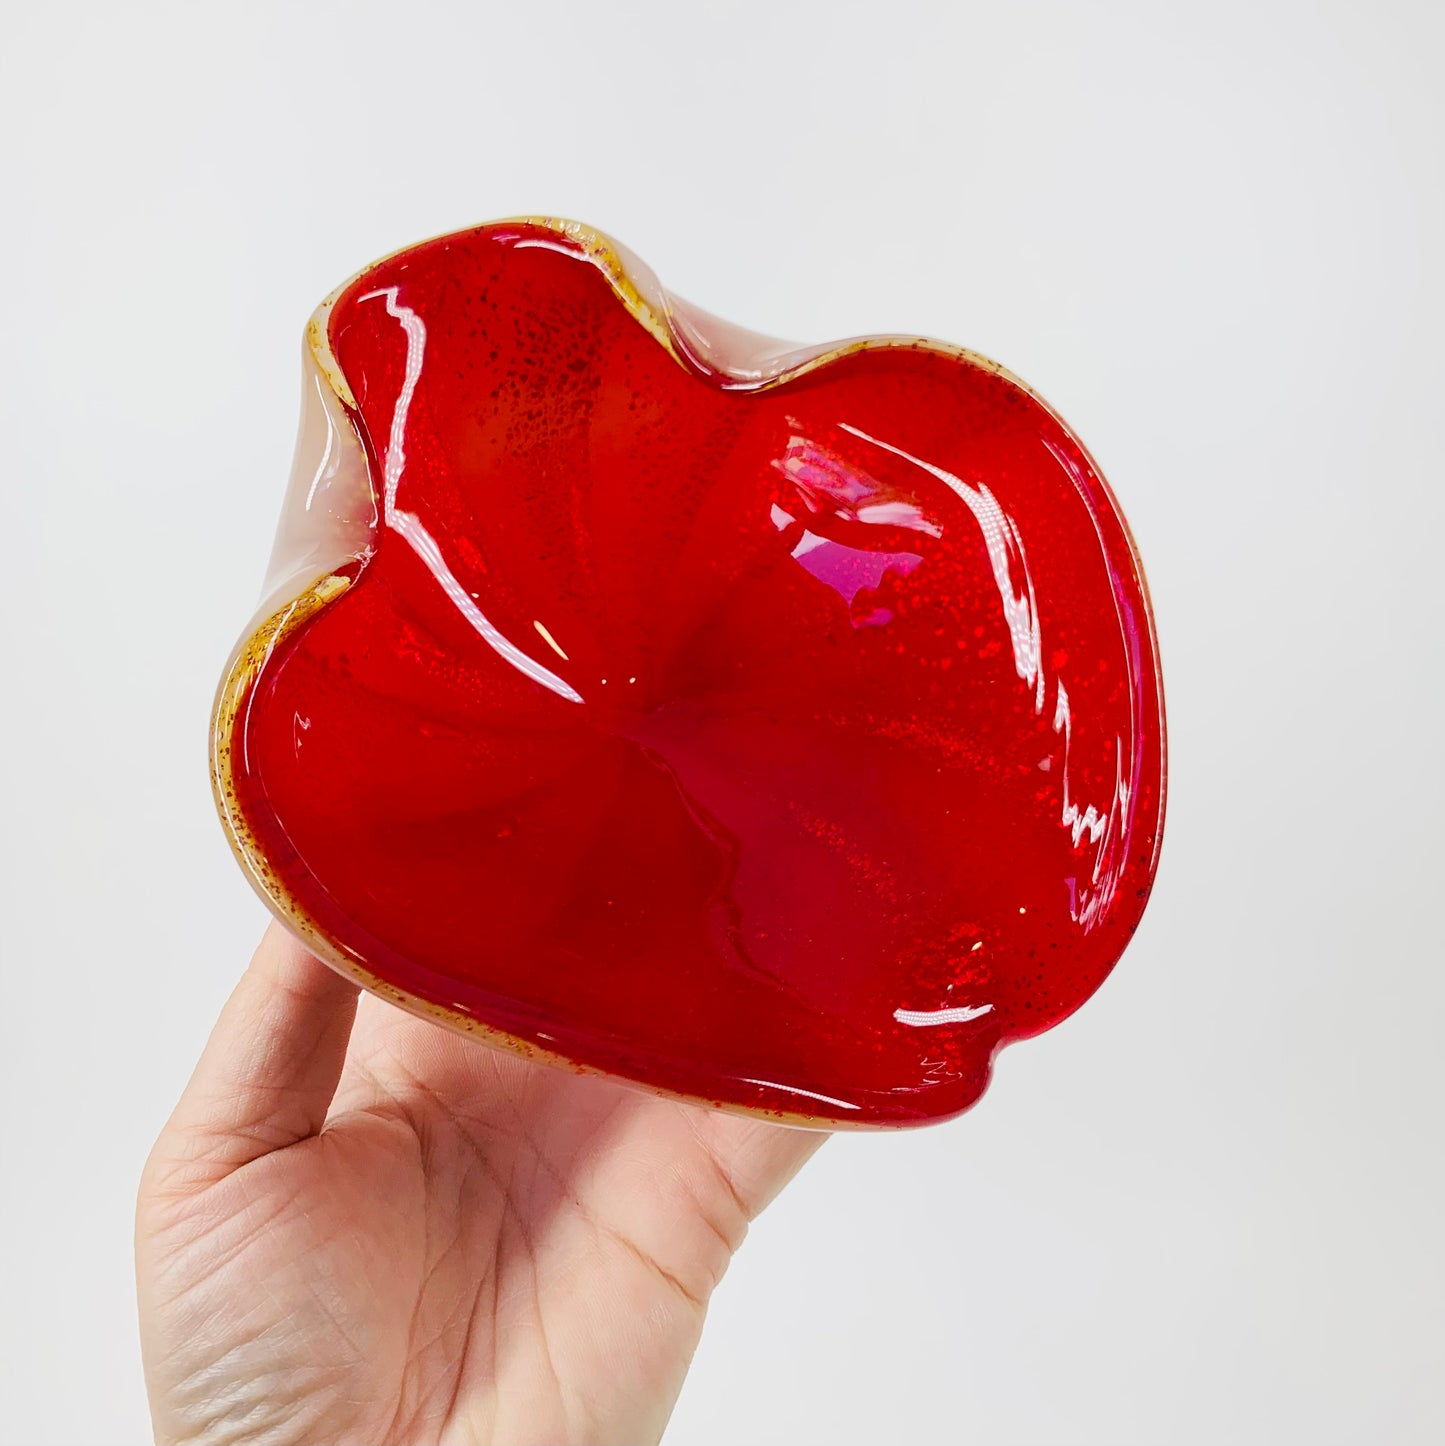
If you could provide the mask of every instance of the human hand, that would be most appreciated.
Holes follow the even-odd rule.
[[[755,1217],[824,1137],[707,1111],[485,1049],[358,991],[273,925],[221,1016],[187,1089],[146,1164],[138,1199],[136,1249],[143,1359],[158,1442],[636,1442],[660,1437],[697,1344],[709,1296]]]

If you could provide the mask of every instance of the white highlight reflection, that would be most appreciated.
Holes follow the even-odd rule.
[[[568,656],[549,631],[540,620],[534,620],[533,626],[543,639],[563,661],[568,661]]]
[[[761,1079],[743,1078],[740,1083],[749,1084],[815,1100],[846,1110],[856,1110],[861,1107],[853,1103],[797,1087]]]
[[[1043,711],[1045,684],[1041,663],[1041,641],[1036,595],[1017,527],[985,484],[974,488],[952,473],[848,424],[839,423],[841,429],[911,463],[943,482],[969,507],[981,529],[1010,636],[1018,675],[1035,691],[1035,713]],[[1013,570],[1016,562],[1023,584],[1016,585]]]
[[[1081,812],[1070,796],[1069,770],[1072,724],[1068,696],[1065,686],[1060,679],[1057,688],[1057,704],[1053,727],[1063,738],[1064,743],[1061,776],[1063,796],[1062,822],[1071,832],[1074,845],[1078,846],[1084,833],[1088,833],[1091,842],[1097,843],[1105,827],[1106,820],[1091,803]]]
[[[961,1006],[922,1011],[916,1010],[894,1009],[893,1018],[900,1023],[916,1027],[930,1027],[949,1024],[966,1023],[991,1013],[994,1007],[991,1003],[978,1006]]]
[[[397,508],[396,495],[405,463],[404,438],[406,420],[421,372],[426,339],[426,325],[413,309],[398,303],[398,288],[394,286],[363,295],[361,301],[384,297],[388,313],[400,322],[407,337],[407,355],[403,384],[395,407],[383,470],[383,520],[408,542],[464,618],[497,653],[520,672],[571,702],[583,703],[583,698],[567,683],[510,642],[481,611],[451,571],[438,544],[417,515]]]
[[[329,479],[333,455],[337,444],[337,433],[334,426],[328,426],[325,448],[308,490],[303,509],[309,511],[322,482]],[[318,379],[313,385],[321,385]]]
[[[915,465],[947,485],[969,507],[981,529],[1012,642],[1017,673],[1034,691],[1035,713],[1042,713],[1046,691],[1037,600],[1018,528],[985,485],[971,486],[943,469],[843,422],[839,428]],[[1072,794],[1070,780],[1072,721],[1068,692],[1060,678],[1052,727],[1063,740],[1061,823],[1078,849],[1086,838],[1095,851],[1090,880],[1081,887],[1077,879],[1068,879],[1070,915],[1087,932],[1103,920],[1112,901],[1127,858],[1132,821],[1132,751],[1126,752],[1123,740],[1115,736],[1115,780],[1111,805],[1103,811],[1091,804],[1081,807]],[[1053,457],[1068,473],[1081,500],[1089,506],[1088,482],[1069,455],[1047,442]],[[1121,611],[1118,619],[1126,641],[1135,642],[1137,670],[1137,644]],[[919,1012],[905,1011],[894,1013],[901,1022],[915,1022]],[[1131,694],[1137,738],[1138,710],[1131,676]]]
[[[1104,816],[1102,829],[1090,836],[1098,842],[1090,886],[1080,889],[1071,881],[1070,914],[1087,931],[1104,918],[1113,899],[1130,853],[1135,807],[1133,779],[1139,765],[1142,734],[1141,701],[1137,685],[1141,664],[1138,630],[1111,567],[1116,614],[1121,634],[1130,652],[1130,666],[1127,671],[1130,693],[1131,735],[1127,751],[1123,739],[1115,735],[1115,778],[1113,803]],[[1090,497],[1089,480],[1077,460],[1045,438],[1047,449],[1070,477],[1081,500],[1089,510],[1102,554],[1107,555],[1102,528]],[[1062,722],[1065,741],[1065,825],[1074,828],[1088,820],[1089,808],[1080,816],[1068,796],[1067,762],[1070,719],[1067,698],[1061,686],[1054,727],[1058,731]]]

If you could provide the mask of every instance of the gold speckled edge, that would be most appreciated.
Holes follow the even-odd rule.
[[[212,788],[228,841],[248,880],[266,905],[319,959],[363,988],[407,1012],[526,1059],[562,1067],[577,1075],[613,1079],[661,1098],[779,1124],[816,1130],[885,1131],[925,1122],[865,1122],[752,1106],[678,1092],[610,1073],[488,1025],[460,1011],[416,996],[376,976],[356,957],[340,948],[286,891],[245,823],[236,794],[232,761],[237,722],[248,688],[274,648],[301,624],[346,592],[351,578],[331,572],[266,618],[238,645],[225,671],[213,709],[210,743]],[[329,342],[329,320],[337,300],[361,278],[420,246],[476,230],[519,224],[550,231],[574,245],[599,268],[628,312],[684,369],[694,373],[699,367],[678,339],[670,318],[669,295],[659,282],[645,288],[629,271],[617,242],[583,223],[556,217],[519,215],[408,244],[376,260],[332,290],[308,320],[305,341],[319,371],[352,418],[358,411],[356,399]],[[1147,581],[1134,536],[1107,480],[1067,423],[1039,393],[1006,367],[981,353],[933,338],[904,335],[874,335],[801,350],[799,359],[759,378],[735,379],[730,389],[760,391],[779,386],[854,353],[876,350],[913,350],[934,353],[996,375],[1025,393],[1053,418],[1079,448],[1118,520],[1144,595],[1163,721],[1158,648]]]
[[[504,218],[408,244],[374,261],[339,285],[324,299],[307,324],[307,341],[315,360],[340,400],[353,412],[357,409],[353,394],[329,343],[329,318],[338,299],[363,277],[385,266],[390,261],[429,244],[478,231],[513,226],[527,226],[550,231],[579,249],[604,275],[626,309],[687,371],[697,370],[686,348],[680,344],[670,320],[670,293],[650,275],[647,284],[632,275],[623,256],[623,248],[610,237],[578,221],[538,214]],[[999,363],[981,353],[933,338],[901,334],[859,337],[816,347],[801,347],[801,358],[759,378],[737,379],[733,384],[737,389],[767,390],[853,353],[872,350],[924,350],[960,360],[1009,381],[1039,403],[1069,431],[1050,405],[1027,383]]]

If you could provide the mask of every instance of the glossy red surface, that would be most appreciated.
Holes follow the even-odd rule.
[[[1156,659],[1145,591],[1116,506],[1073,435],[1019,384],[945,350],[903,346],[854,351],[758,390],[682,363],[636,320],[600,268],[557,233],[508,224],[428,243],[381,264],[349,286],[330,314],[330,343],[354,394],[382,520],[352,585],[274,647],[240,710],[231,758],[245,828],[292,900],[342,952],[405,991],[581,1063],[704,1100],[849,1124],[909,1124],[956,1114],[980,1095],[997,1046],[1054,1025],[1096,990],[1134,931],[1151,883],[1161,824],[1163,739]]]

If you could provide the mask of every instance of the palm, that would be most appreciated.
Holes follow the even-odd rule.
[[[137,1225],[143,1339],[155,1422],[160,1440],[334,1441],[641,1440],[660,1435],[699,1336],[707,1299],[755,1213],[806,1155],[818,1138],[692,1108],[486,1050],[366,997],[348,1037],[350,992],[292,945],[273,937],[228,1012],[266,1010],[258,1041],[232,1038],[225,1018],[146,1172]],[[250,1118],[215,1069],[249,1061]],[[308,1019],[314,1039],[298,1049],[297,1025]]]

